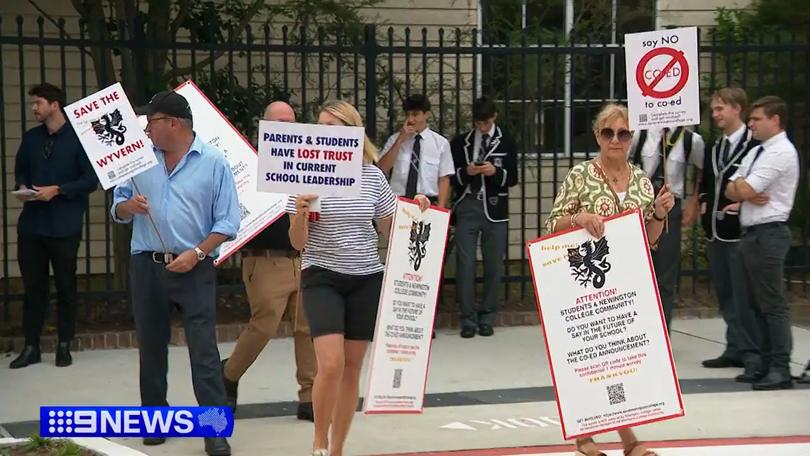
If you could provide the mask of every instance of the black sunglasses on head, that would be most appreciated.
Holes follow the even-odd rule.
[[[603,128],[599,133],[600,137],[606,141],[612,141],[614,137],[618,137],[618,140],[623,143],[628,142],[632,140],[632,132],[626,129],[622,129],[616,132],[612,129],[608,128]]]
[[[51,157],[53,150],[54,139],[53,137],[49,137],[44,147],[43,154],[44,159],[48,159]]]

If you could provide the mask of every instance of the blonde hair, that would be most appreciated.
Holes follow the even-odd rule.
[[[623,105],[615,103],[609,103],[604,105],[594,120],[593,125],[593,131],[597,132],[613,122],[619,117],[629,125],[629,117],[627,108]]]
[[[321,112],[326,112],[332,115],[341,121],[345,126],[352,126],[363,127],[363,121],[357,109],[351,104],[342,100],[333,100],[325,103],[321,108]],[[366,134],[364,134],[363,154],[364,162],[368,164],[372,163],[376,163],[379,158],[378,149]]]
[[[742,88],[734,87],[725,87],[714,92],[711,97],[711,101],[719,101],[726,105],[737,106],[741,109],[741,113],[745,113],[748,104],[746,92]]]

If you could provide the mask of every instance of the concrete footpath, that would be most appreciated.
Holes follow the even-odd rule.
[[[539,327],[496,328],[495,336],[488,338],[460,339],[456,331],[440,331],[433,345],[425,412],[416,416],[356,416],[346,454],[358,455],[409,454],[423,451],[435,456],[447,451],[463,450],[459,455],[573,454],[561,435],[542,334]],[[753,392],[749,386],[732,381],[739,369],[704,369],[699,361],[720,354],[725,326],[720,319],[705,320],[678,320],[673,323],[672,346],[684,395],[686,417],[638,428],[639,438],[654,442],[661,456],[699,455],[810,455],[810,388],[804,384],[791,391]],[[16,371],[5,368],[12,357],[0,358],[0,436],[23,437],[37,430],[39,405],[121,405],[138,404],[137,351],[131,350],[75,352],[73,367],[54,368],[52,354],[44,355],[43,363]],[[235,455],[309,455],[313,425],[295,419],[296,391],[292,339],[273,340],[241,382],[239,410],[232,445]],[[170,348],[169,401],[173,404],[195,405],[186,347]],[[200,440],[174,439],[159,447],[143,448],[139,439],[117,439],[118,442],[151,455],[204,455]],[[796,327],[794,331],[793,371],[796,376],[810,357],[810,331]],[[599,436],[604,443],[618,440],[616,433]],[[231,352],[233,343],[220,345],[223,358]],[[609,456],[622,454],[613,446]]]

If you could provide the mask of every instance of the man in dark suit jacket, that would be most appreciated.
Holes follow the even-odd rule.
[[[759,144],[743,121],[747,106],[747,97],[744,89],[727,87],[716,91],[711,98],[712,119],[723,134],[705,156],[699,201],[702,226],[706,235],[711,274],[721,314],[727,325],[725,350],[719,357],[702,361],[703,366],[708,368],[749,367],[749,371],[758,370],[760,356],[759,349],[761,337],[754,310],[744,291],[745,277],[739,247],[741,233],[739,216],[740,204],[729,199],[724,193],[725,186],[736,172],[746,155]]]
[[[473,117],[475,128],[454,138],[450,144],[456,171],[454,182],[456,198],[453,208],[456,228],[455,233],[457,266],[456,277],[457,300],[461,314],[462,327],[461,336],[465,338],[475,337],[476,329],[481,336],[492,336],[500,284],[503,275],[504,261],[508,238],[508,188],[517,184],[517,143],[496,124],[497,114],[494,102],[485,97],[475,100],[473,107]],[[484,296],[480,307],[476,310],[475,295],[476,249],[480,233],[484,266]]]

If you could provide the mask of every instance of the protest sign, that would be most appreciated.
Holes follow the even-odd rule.
[[[630,115],[630,129],[635,130],[693,125],[700,124],[700,110],[697,29],[694,27],[628,34],[625,35],[625,51],[628,94],[628,108]]]
[[[449,211],[433,207],[422,214],[417,203],[400,197],[392,224],[385,271],[379,306],[364,403],[364,413],[369,414],[394,413],[422,413],[431,342],[431,338],[441,277],[450,216]]]
[[[609,218],[605,223],[605,237],[596,241],[583,229],[556,233],[528,243],[528,252],[557,400],[564,439],[569,439],[682,416],[684,410],[643,223],[639,211]]]
[[[259,131],[258,191],[297,194],[312,194],[322,196],[358,196],[360,192],[363,158],[364,131],[362,127],[303,124],[281,122],[261,121]]]
[[[151,143],[141,127],[136,115],[120,83],[116,83],[108,87],[66,106],[65,112],[69,121],[73,127],[102,186],[106,190],[141,173],[158,163]]]
[[[219,265],[251,239],[284,214],[284,208],[288,195],[260,193],[256,191],[257,169],[258,158],[255,150],[248,140],[241,135],[229,121],[213,104],[192,81],[186,81],[174,90],[186,98],[191,108],[195,132],[203,141],[223,152],[231,168],[237,188],[241,219],[239,231],[235,239],[222,244],[219,257],[215,260],[215,264]]]

